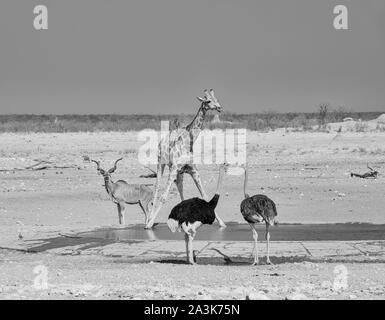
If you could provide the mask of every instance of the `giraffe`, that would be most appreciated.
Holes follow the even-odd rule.
[[[191,122],[183,129],[178,129],[170,133],[167,137],[168,141],[164,139],[159,143],[158,150],[158,155],[157,178],[155,186],[153,205],[151,212],[145,226],[146,229],[151,229],[155,219],[166,200],[170,191],[171,185],[175,182],[182,202],[184,200],[183,191],[183,174],[186,173],[191,176],[203,199],[207,200],[207,196],[203,188],[199,173],[195,165],[192,160],[193,145],[203,128],[204,121],[207,111],[214,110],[221,113],[222,108],[214,94],[213,88],[209,91],[204,89],[204,98],[197,97],[201,104],[199,109],[196,115]],[[160,189],[160,180],[166,166],[166,164],[169,168],[169,173],[166,185],[160,197],[158,197]],[[221,227],[227,227],[221,218],[216,213],[216,219]]]

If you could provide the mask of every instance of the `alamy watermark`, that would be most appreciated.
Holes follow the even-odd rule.
[[[334,19],[333,20],[333,27],[337,30],[348,30],[348,10],[346,6],[344,5],[336,5],[333,10],[333,12],[335,15]]]
[[[33,24],[35,30],[48,30],[48,9],[46,5],[39,4],[34,7],[33,10],[34,15]],[[346,6],[340,4],[334,6],[333,11],[334,16],[333,23],[333,27],[337,30],[348,30],[348,10]]]
[[[195,133],[183,128],[179,128],[174,130],[169,130],[169,121],[162,121],[160,133],[154,130],[143,130],[138,133],[138,140],[144,143],[139,147],[138,158],[139,163],[146,166],[148,165],[167,164],[171,163],[176,164],[182,164],[186,163],[193,164],[204,164],[206,165],[227,163],[234,166],[243,166],[246,162],[246,137],[247,131],[245,128],[235,129],[225,129],[205,130]]]
[[[33,25],[36,31],[37,30],[47,30],[48,28],[48,10],[47,6],[43,5],[38,5],[34,7],[33,12],[35,16],[34,15]]]

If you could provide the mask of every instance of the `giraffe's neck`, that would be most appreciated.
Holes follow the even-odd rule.
[[[200,132],[202,131],[205,117],[206,115],[206,111],[203,107],[203,102],[196,115],[190,124],[186,126],[186,130],[189,132],[192,137],[192,142],[195,142]]]

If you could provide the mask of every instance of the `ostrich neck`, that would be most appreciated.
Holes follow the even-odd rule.
[[[223,173],[224,175],[224,170],[225,169],[221,168],[219,169],[219,173],[217,185],[215,193],[213,197],[208,203],[209,206],[213,209],[215,209],[217,205],[220,195],[220,188],[222,183]]]
[[[249,194],[248,196],[247,192],[248,176],[247,169],[245,166],[244,179],[244,196],[245,198],[249,198]]]

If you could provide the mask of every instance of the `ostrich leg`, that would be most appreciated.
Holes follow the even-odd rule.
[[[254,226],[255,225],[251,225],[253,234],[254,244],[253,250],[254,260],[253,265],[257,265],[259,264],[258,249],[258,234]]]
[[[195,236],[196,232],[194,229],[192,229],[185,224],[182,224],[182,228],[185,234],[186,252],[187,258],[187,262],[190,264],[196,264],[195,260],[194,255],[193,249],[192,242]]]
[[[187,254],[187,261],[188,263],[193,265],[197,263],[194,261],[193,246],[192,244],[194,236],[189,233],[186,234],[187,242],[186,252]]]
[[[269,228],[269,224],[266,224],[266,233],[267,249],[267,264],[272,264],[269,257],[269,243],[270,237]]]
[[[186,254],[187,263],[190,263],[189,258],[189,244],[188,233],[185,233],[184,239],[185,238]]]
[[[187,262],[189,264],[195,264],[193,255],[192,244],[192,237],[189,233],[185,233],[186,252]]]

